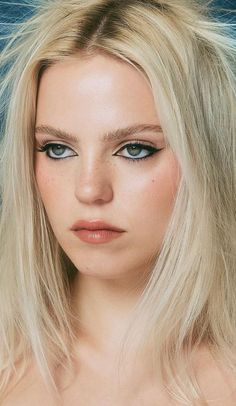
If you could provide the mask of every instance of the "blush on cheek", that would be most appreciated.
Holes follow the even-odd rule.
[[[163,170],[161,174],[161,184],[169,191],[170,199],[173,202],[175,199],[178,188],[180,183],[181,173],[180,167],[178,162],[173,152],[169,150],[168,152],[168,156],[166,158],[165,167],[162,168]]]
[[[145,195],[148,196],[147,203],[147,207],[150,206],[156,207],[159,212],[165,217],[170,215],[173,209],[177,191],[179,184],[179,180],[178,169],[174,164],[172,167],[168,166],[159,171],[156,177],[152,177],[148,187],[147,187],[145,191]]]
[[[173,192],[173,190],[170,183],[168,182],[164,182],[160,183],[160,182],[153,180],[155,181],[151,183],[149,190],[146,191],[148,198],[148,204],[151,205],[155,206],[159,211],[164,213],[170,209],[171,208],[172,208],[175,196]]]
[[[55,198],[55,192],[57,189],[56,181],[53,176],[49,176],[48,173],[39,168],[36,168],[35,175],[36,182],[38,190],[46,210],[47,210],[47,206],[50,206],[50,202],[52,202]]]

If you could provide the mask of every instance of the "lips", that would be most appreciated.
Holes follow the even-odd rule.
[[[72,231],[89,230],[93,230],[91,231],[98,230],[109,230],[117,232],[122,232],[126,231],[115,226],[104,222],[100,220],[87,220],[89,221],[84,220],[80,220],[75,223],[74,224],[71,228]]]
[[[102,244],[108,243],[120,237],[125,231],[113,225],[104,222],[100,220],[89,220],[91,221],[80,220],[73,225],[71,229],[74,234],[84,243],[93,244],[93,245]]]

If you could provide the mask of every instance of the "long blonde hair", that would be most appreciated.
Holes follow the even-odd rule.
[[[34,130],[38,82],[43,72],[55,63],[69,57],[77,58],[101,52],[129,63],[145,75],[152,89],[164,133],[179,162],[181,169],[181,180],[172,216],[159,255],[147,284],[134,311],[132,323],[126,337],[124,348],[140,348],[151,341],[153,350],[153,364],[161,373],[170,395],[185,404],[206,404],[190,362],[193,353],[205,343],[216,359],[222,359],[236,373],[236,124],[236,42],[233,23],[220,22],[213,13],[211,2],[187,0],[46,0],[34,2],[33,16],[16,28],[1,53],[1,113],[3,118],[1,148],[1,159],[0,282],[0,401],[3,397],[14,373],[22,376],[30,360],[34,358],[45,381],[56,388],[51,367],[55,362],[65,364],[69,370],[73,367],[72,345],[75,338],[73,327],[74,320],[70,305],[71,281],[76,271],[55,239],[37,189],[34,173]]]

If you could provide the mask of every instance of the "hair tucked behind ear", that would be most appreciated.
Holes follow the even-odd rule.
[[[202,348],[208,348],[218,363],[222,362],[236,372],[236,138],[236,42],[233,24],[219,21],[213,14],[212,2],[188,0],[47,0],[34,2],[33,14],[26,22],[18,25],[1,54],[2,77],[0,98],[5,122],[1,144],[1,170],[0,275],[0,394],[2,400],[14,374],[21,376],[32,359],[35,359],[45,381],[56,388],[53,372],[54,365],[62,364],[73,370],[73,356],[74,324],[79,322],[72,314],[70,304],[70,285],[75,270],[55,239],[38,192],[34,174],[34,126],[38,82],[45,69],[66,58],[77,58],[104,53],[131,64],[144,75],[152,90],[165,137],[176,155],[181,167],[181,180],[172,217],[150,278],[134,311],[132,322],[123,343],[120,361],[125,361],[125,351],[137,351],[151,343],[153,350],[152,358],[156,374],[160,373],[170,395],[185,404],[205,405],[205,400],[193,368],[194,358]]]

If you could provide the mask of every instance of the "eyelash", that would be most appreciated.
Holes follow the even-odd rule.
[[[145,150],[149,151],[149,154],[143,157],[139,158],[135,158],[127,157],[121,155],[117,155],[120,156],[126,159],[130,162],[130,161],[134,162],[141,161],[147,159],[151,157],[163,149],[158,149],[149,145],[141,143],[142,142],[135,142],[126,144],[117,151],[118,152],[122,151],[130,147],[136,146],[140,147],[140,151]],[[66,149],[70,149],[72,152],[73,150],[67,146],[63,144],[55,143],[45,143],[38,148],[35,149],[39,152],[46,152],[46,154],[49,159],[58,160],[62,160],[70,157],[77,156],[75,155],[71,155],[63,158],[59,158],[51,157],[48,153],[49,149],[54,146],[64,147]]]

